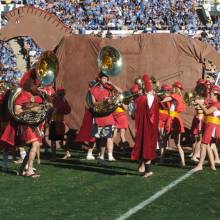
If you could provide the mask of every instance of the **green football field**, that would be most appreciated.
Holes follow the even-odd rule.
[[[36,166],[42,176],[38,179],[33,179],[26,177],[19,177],[9,173],[5,174],[1,172],[0,181],[0,220],[11,220],[15,219],[24,220],[59,220],[72,219],[111,220],[116,219],[133,207],[137,205],[168,185],[186,173],[194,166],[188,162],[189,165],[184,169],[179,167],[178,157],[175,152],[171,152],[168,156],[163,166],[157,164],[153,165],[154,176],[148,179],[139,176],[136,170],[138,165],[130,160],[129,153],[125,154],[119,151],[116,155],[118,161],[109,163],[103,166],[98,165],[96,161],[85,161],[86,152],[79,150],[73,150],[72,157],[68,160],[63,160],[59,159],[55,162],[43,159],[41,165]],[[174,187],[169,191],[127,219],[147,220],[174,219],[196,219],[203,220],[220,219],[220,168],[215,172],[211,171],[209,167],[205,167],[204,171],[196,173]],[[18,165],[10,164],[10,170],[16,169]],[[62,151],[58,151],[58,157],[62,157]]]

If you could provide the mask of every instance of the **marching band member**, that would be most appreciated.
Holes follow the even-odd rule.
[[[56,141],[60,141],[61,147],[64,148],[65,154],[63,158],[64,159],[71,157],[71,155],[67,147],[64,142],[65,128],[64,116],[70,113],[71,112],[71,108],[68,102],[65,98],[65,90],[60,86],[59,86],[56,93],[53,98],[53,109],[52,116],[49,127],[49,138],[51,141],[52,156],[52,160],[56,160]]]
[[[2,135],[3,134],[7,124],[10,120],[10,115],[7,106],[8,98],[9,94],[9,90],[5,90],[0,93],[0,135]],[[2,170],[3,172],[7,172],[8,166],[8,157],[9,145],[5,144],[6,143],[1,143],[2,146],[1,147],[3,151],[3,159]],[[15,150],[12,146],[11,148],[13,151],[14,154]]]
[[[91,112],[85,106],[85,110],[84,115],[80,129],[78,134],[75,139],[75,142],[87,142],[89,147],[86,158],[88,160],[95,160],[95,158],[93,154],[94,146],[95,148],[96,138],[92,136],[93,120],[93,116]]]
[[[200,161],[196,158],[199,158],[200,152],[200,147],[202,135],[204,128],[204,118],[205,116],[203,110],[200,108],[201,107],[193,102],[192,104],[193,104],[195,109],[195,113],[194,117],[192,121],[191,129],[191,133],[195,140],[195,142],[193,145],[192,153],[190,156],[193,161],[197,162]],[[201,101],[202,99],[205,103],[205,98],[207,95],[206,81],[202,79],[199,79],[195,88],[195,91],[199,94],[200,98]]]
[[[165,126],[169,117],[169,112],[170,104],[169,100],[168,102],[161,102],[160,100],[159,105],[159,141],[161,159],[160,157],[161,163],[162,161],[164,156],[165,150],[167,146],[167,142],[168,142],[166,137]],[[169,96],[172,90],[172,88],[171,86],[167,84],[163,84],[161,87],[161,90],[164,92],[163,97],[168,96]]]
[[[184,152],[180,144],[180,140],[181,134],[185,132],[183,119],[181,118],[180,113],[185,111],[186,106],[182,96],[181,90],[183,90],[183,87],[181,83],[177,81],[173,85],[173,91],[171,95],[166,97],[161,101],[164,102],[170,102],[169,115],[167,122],[165,126],[166,133],[169,135],[173,134],[175,144],[178,149],[181,161],[181,165],[184,166],[185,166],[185,161]]]
[[[135,131],[136,132],[135,139],[135,143],[134,147],[132,151],[131,158],[133,160],[139,160],[139,164],[138,171],[144,174],[146,178],[154,174],[151,170],[151,161],[156,158],[156,149],[158,136],[159,114],[159,103],[157,97],[153,94],[152,90],[152,86],[149,78],[146,74],[143,77],[145,91],[141,91],[140,86],[138,93],[140,94],[134,101],[134,109]],[[134,90],[135,88],[133,85],[132,89]]]
[[[113,135],[115,123],[114,119],[112,114],[108,114],[110,115],[99,117],[98,117],[94,115],[94,120],[95,124],[93,126],[93,135],[96,139],[96,143],[97,147],[100,147],[100,155],[99,159],[104,161],[105,148],[106,142],[107,144],[108,156],[108,160],[110,161],[114,161],[115,159],[113,156]],[[91,92],[92,101],[93,105],[95,105],[100,102],[104,101],[106,99],[111,96],[111,93],[112,89],[113,89],[121,93],[122,92],[119,88],[109,81],[109,77],[101,72],[100,71],[99,77],[100,83],[91,88],[90,92]]]
[[[220,90],[219,86],[213,86],[211,92],[212,105],[210,107],[206,108],[202,102],[200,101],[202,100],[197,100],[195,101],[201,108],[205,113],[206,114],[205,118],[205,122],[204,133],[202,137],[201,149],[200,158],[198,165],[194,168],[194,171],[199,171],[203,169],[203,166],[206,155],[206,151],[207,152],[209,157],[211,168],[212,170],[216,170],[214,158],[212,150],[210,146],[211,143],[216,143],[219,141],[220,135]]]
[[[33,169],[33,163],[38,152],[40,147],[42,138],[41,129],[42,128],[41,124],[37,126],[34,125],[22,124],[18,122],[15,123],[14,120],[11,120],[6,127],[1,137],[1,141],[11,146],[15,146],[17,144],[30,144],[31,146],[30,150],[29,155],[26,156],[26,160],[23,161],[22,167],[19,174],[30,177],[35,178],[39,177],[41,175],[36,174]],[[39,94],[37,88],[39,83],[36,77],[35,69],[32,69],[24,74],[20,82],[20,86],[22,87],[22,91],[16,99],[14,103],[15,114],[19,115],[23,113],[26,109],[37,112],[40,110],[39,106],[43,101],[42,97],[37,94]],[[28,167],[27,172],[23,172],[23,168],[25,167],[27,161]]]
[[[92,136],[93,120],[94,120],[93,115],[89,110],[87,105],[85,108],[85,109],[83,118],[81,126],[78,134],[75,139],[75,142],[87,142],[89,147],[86,158],[88,160],[95,160],[95,158],[93,154],[93,152],[96,142],[96,138]],[[91,88],[98,82],[95,80],[93,80],[89,82],[89,87],[88,92],[90,93]]]
[[[114,132],[114,138],[112,139],[115,139],[118,131],[119,129],[121,141],[119,144],[119,148],[120,146],[123,150],[124,149],[129,146],[129,144],[126,140],[125,135],[125,133],[128,128],[128,117],[126,113],[128,106],[124,104],[121,104],[121,106],[117,107],[115,111],[113,113],[113,117],[115,121],[115,124],[116,128]]]

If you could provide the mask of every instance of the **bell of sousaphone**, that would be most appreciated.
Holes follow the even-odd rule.
[[[58,71],[58,60],[56,54],[52,51],[46,51],[42,53],[36,67],[37,77],[43,86],[49,85],[54,82],[55,79]]]
[[[101,72],[110,77],[118,76],[117,75],[121,72],[123,64],[122,59],[122,57],[119,51],[113,47],[109,46],[104,46],[100,51],[98,55],[97,62],[99,68]]]

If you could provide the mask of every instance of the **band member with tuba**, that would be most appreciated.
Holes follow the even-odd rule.
[[[12,119],[8,124],[0,140],[9,145],[13,146],[26,144],[30,144],[31,146],[30,152],[28,157],[28,161],[23,160],[25,161],[22,167],[24,168],[27,162],[28,168],[26,172],[20,173],[25,176],[29,176],[35,178],[40,176],[34,172],[33,167],[33,163],[36,157],[40,147],[42,138],[41,130],[42,128],[42,124],[36,126],[32,126],[27,124],[23,124],[16,121],[16,122]],[[16,115],[21,114],[28,109],[34,112],[39,112],[39,104],[43,102],[42,98],[39,94],[37,89],[39,82],[36,77],[36,73],[35,69],[31,69],[30,71],[26,72],[23,76],[20,81],[20,86],[22,87],[22,91],[16,99],[14,103],[14,110]]]
[[[70,113],[71,112],[71,108],[68,102],[65,97],[65,91],[60,85],[57,89],[56,93],[53,97],[53,110],[49,128],[49,139],[51,140],[52,158],[54,160],[56,160],[56,141],[60,141],[61,147],[63,147],[65,152],[63,159],[67,159],[67,158],[71,157],[71,155],[67,147],[64,143],[65,128],[64,117],[66,115]]]
[[[105,150],[105,146],[107,143],[108,156],[108,160],[110,161],[114,161],[115,159],[113,156],[113,138],[112,140],[113,135],[115,122],[112,113],[109,114],[105,116],[98,116],[94,115],[94,122],[95,122],[93,126],[93,135],[96,139],[96,143],[97,147],[100,147],[100,155],[99,159],[104,161]],[[122,92],[121,89],[116,86],[110,81],[108,76],[101,72],[99,74],[99,83],[98,83],[93,87],[90,89],[93,106],[107,99],[111,96],[112,96],[112,90],[115,90],[120,93]]]
[[[138,168],[139,172],[143,173],[146,178],[154,174],[151,170],[151,161],[156,158],[156,149],[158,137],[159,113],[159,102],[157,98],[152,90],[152,86],[149,77],[145,74],[143,77],[143,83],[144,85],[141,90],[140,86],[138,92],[140,95],[135,99],[134,104],[134,111],[133,115],[134,115],[136,135],[135,136],[135,143],[134,147],[132,151],[131,158],[133,160],[139,160],[139,166]],[[134,86],[131,88],[135,89]],[[144,87],[144,92],[143,90]]]

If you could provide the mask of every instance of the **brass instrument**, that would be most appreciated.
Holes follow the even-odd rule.
[[[122,105],[123,104],[128,105],[130,102],[137,94],[133,94],[129,91],[124,91],[124,92],[116,94],[113,96],[109,97],[102,102],[92,105],[91,101],[91,95],[89,91],[87,94],[86,99],[87,105],[90,109],[91,112],[96,116],[104,116],[114,112],[117,107]],[[92,106],[92,109],[91,107]]]
[[[120,52],[116,49],[110,46],[104,46],[100,51],[98,55],[97,62],[97,64],[101,72],[110,77],[112,77],[116,76],[121,72],[123,65],[122,58]]]
[[[139,77],[135,79],[135,84],[137,84],[143,91],[147,91],[146,90],[144,82],[141,77]]]
[[[46,96],[47,95],[40,91],[38,91],[43,100],[44,100],[43,103],[38,105],[39,107],[39,111],[31,111],[33,110],[27,108],[23,108],[23,112],[19,114],[16,114],[14,110],[14,102],[18,96],[19,96],[22,91],[22,89],[18,87],[11,91],[8,102],[8,108],[10,112],[16,121],[23,124],[36,125],[44,121],[48,114],[51,108],[51,105],[46,97]],[[55,79],[58,69],[58,61],[54,52],[50,51],[46,51],[41,55],[36,67],[36,73],[37,77],[40,81],[42,86],[48,85],[52,83]]]
[[[188,92],[185,93],[184,98],[185,103],[189,106],[195,106],[194,100],[195,101],[197,99],[203,99],[205,98],[207,94],[207,90],[206,86],[202,84],[198,84],[192,91]]]
[[[121,71],[123,66],[122,59],[120,52],[116,49],[110,46],[104,46],[100,51],[98,55],[97,62],[97,64],[101,72],[109,77],[113,77],[119,75]],[[91,96],[90,92],[87,92],[86,97],[86,103],[88,107],[93,114],[97,116],[102,116],[107,115],[113,112],[120,105],[122,97],[122,94],[117,93],[110,97],[109,97],[102,102],[94,104],[92,102]],[[97,81],[97,82],[93,81],[88,85],[91,87],[98,85],[101,82]]]
[[[34,111],[30,110],[27,108],[25,108],[23,112],[18,115],[19,114],[15,114],[14,109],[14,102],[16,99],[20,94],[22,90],[21,88],[17,87],[11,93],[9,97],[8,104],[8,108],[14,119],[20,123],[24,124],[35,125],[39,124],[43,121],[44,121],[50,109],[50,107],[47,102],[43,102],[42,104],[39,104],[39,111]]]
[[[37,77],[43,86],[49,85],[54,82],[56,75],[58,71],[58,60],[56,54],[52,51],[45,51],[40,57],[36,67]]]
[[[197,97],[198,99],[198,95],[195,91],[194,89],[193,91],[187,92],[185,93],[184,98],[185,103],[189,106],[190,106],[194,105],[194,101],[195,101]]]

